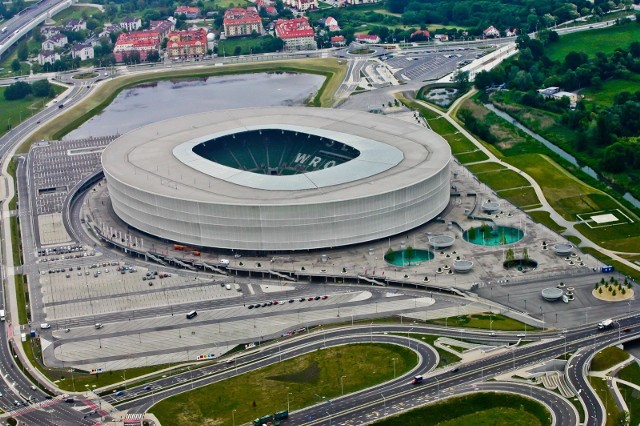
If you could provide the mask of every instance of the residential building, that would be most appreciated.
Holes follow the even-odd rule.
[[[373,44],[380,43],[380,37],[376,35],[356,35],[354,40],[360,43]]]
[[[284,0],[284,4],[288,6],[293,9],[303,12],[309,10],[314,10],[318,9],[318,0]]]
[[[483,31],[483,35],[485,38],[488,37],[500,37],[500,31],[493,26],[491,26],[489,27]]]
[[[342,29],[339,26],[338,21],[334,18],[330,16],[324,20],[324,27],[328,29],[330,32],[339,31]]]
[[[207,52],[207,30],[202,28],[191,30],[170,32],[168,35],[168,40],[166,48],[166,52],[169,58],[173,59],[180,58],[185,59],[195,57],[203,57]]]
[[[200,15],[200,9],[196,7],[190,7],[182,5],[183,6],[178,6],[175,11],[176,16],[177,15],[184,15],[188,19],[195,19],[199,17]]]
[[[71,54],[72,58],[78,58],[82,61],[94,58],[94,49],[92,45],[88,43],[80,43],[78,44],[74,44],[71,49]]]
[[[340,35],[341,36],[332,36],[330,39],[331,45],[334,47],[339,47],[344,46],[346,42],[344,36]]]
[[[543,89],[539,89],[538,92],[541,95],[546,99],[554,99],[558,100],[566,97],[569,99],[571,108],[575,108],[578,100],[578,95],[574,93],[568,92],[562,90],[558,87],[548,87]]]
[[[47,50],[39,52],[39,53],[37,57],[37,60],[40,65],[43,65],[47,63],[52,64],[56,61],[61,59],[61,57],[59,53],[52,51],[45,51]]]
[[[261,19],[255,8],[231,8],[226,10],[224,17],[223,24],[225,35],[227,37],[245,36],[250,35],[254,32],[258,34],[263,34],[264,30]]]
[[[315,50],[317,47],[314,37],[314,30],[309,24],[307,17],[300,17],[288,20],[277,20],[275,23],[275,28],[276,36],[284,41],[284,49],[288,51],[301,50]]]
[[[168,37],[168,34],[175,29],[175,22],[168,20],[160,20],[158,21],[150,21],[149,29],[153,31],[157,31],[159,34],[159,40],[163,40]]]
[[[449,41],[449,38],[447,34],[437,34],[433,36],[434,40],[441,41],[439,42],[444,42]]]
[[[121,28],[126,31],[134,31],[140,29],[142,26],[142,22],[140,18],[134,17],[125,17],[120,23],[120,28]]]
[[[52,51],[57,48],[61,48],[68,44],[68,38],[64,35],[59,33],[55,34],[48,38],[41,44],[42,50],[47,51]]]
[[[65,28],[58,26],[45,26],[40,29],[41,34],[46,38],[48,38],[56,34],[59,34]]]
[[[145,61],[149,53],[153,51],[159,51],[160,47],[160,41],[158,31],[136,31],[128,33],[124,33],[120,34],[114,47],[114,55],[117,62],[122,62],[124,54],[129,54],[135,51],[139,52],[141,61]]]
[[[514,29],[507,29],[505,32],[506,37],[514,37],[518,35],[518,31],[515,27]]]
[[[64,29],[70,31],[75,31],[86,30],[86,23],[84,20],[80,19],[71,19],[65,24]]]
[[[118,25],[109,24],[105,24],[103,31],[98,34],[99,38],[105,37],[109,37],[111,33],[115,33],[121,31],[121,27]]]

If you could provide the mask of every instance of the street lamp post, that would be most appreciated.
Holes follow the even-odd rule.
[[[235,415],[236,409],[233,409],[232,412],[232,425],[235,426]]]
[[[293,394],[290,392],[288,392],[287,395],[287,411],[290,411],[290,401],[289,396]]]
[[[344,386],[343,379],[347,377],[348,376],[344,375],[340,377],[341,389],[341,395],[344,395]]]
[[[396,358],[392,358],[393,366],[393,370],[394,374],[393,376],[395,380],[396,377],[396,360],[397,360]]]
[[[386,405],[386,400],[385,396],[381,393],[382,398],[383,398],[384,412],[385,416],[387,414]]]

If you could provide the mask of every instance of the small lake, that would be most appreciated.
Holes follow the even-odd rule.
[[[142,84],[122,91],[104,111],[65,136],[64,140],[122,134],[139,127],[158,121],[190,114],[222,109],[254,107],[303,105],[310,97],[315,95],[324,82],[325,77],[311,74],[283,73],[258,73],[190,79],[165,80]]]

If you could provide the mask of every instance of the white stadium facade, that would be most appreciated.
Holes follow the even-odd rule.
[[[112,205],[116,214],[130,226],[162,239],[195,246],[251,251],[290,251],[329,248],[366,242],[399,234],[422,225],[440,214],[449,203],[451,150],[445,140],[431,130],[393,118],[356,111],[297,107],[275,107],[216,111],[170,119],[140,128],[123,135],[105,149],[102,161]]]

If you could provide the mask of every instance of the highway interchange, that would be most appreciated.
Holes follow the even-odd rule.
[[[2,377],[0,408],[13,414],[26,424],[94,424],[111,413],[104,410],[127,410],[132,414],[141,414],[161,399],[324,347],[341,344],[363,342],[384,342],[407,346],[418,353],[420,362],[413,371],[384,384],[291,413],[289,424],[359,424],[371,422],[376,418],[401,412],[409,406],[418,406],[437,399],[480,390],[498,390],[528,395],[545,403],[551,411],[556,424],[578,424],[577,413],[571,404],[556,394],[534,386],[512,383],[484,382],[496,375],[556,358],[566,353],[573,353],[565,373],[571,385],[579,394],[586,414],[582,422],[587,425],[603,425],[606,418],[604,408],[585,378],[590,360],[597,351],[616,343],[638,338],[640,318],[635,314],[620,319],[615,329],[598,333],[592,324],[571,329],[564,333],[555,332],[530,334],[527,338],[535,341],[524,346],[517,345],[520,340],[514,333],[498,333],[494,336],[486,332],[455,329],[414,324],[357,326],[311,332],[263,346],[258,350],[236,358],[234,363],[223,362],[129,387],[121,397],[109,393],[100,399],[77,396],[72,404],[64,402],[66,395],[48,399],[49,393],[37,388],[18,363],[12,348],[11,327],[2,327],[0,334],[0,370]],[[409,337],[408,333],[421,333],[489,342],[498,346],[503,345],[510,350],[459,366],[459,370],[437,369],[437,353],[429,346]],[[65,76],[65,81],[73,86],[64,100],[64,109],[53,104],[9,131],[0,141],[0,159],[7,161],[7,154],[39,125],[53,119],[90,94],[94,80],[76,82]],[[11,25],[10,33],[23,25],[32,13],[39,13],[34,9],[17,18]],[[30,207],[21,205],[18,212],[23,223],[32,221]],[[169,315],[168,308],[160,311],[136,311],[137,317]],[[74,326],[90,325],[96,321],[107,323],[113,318],[107,315],[95,319],[87,318]],[[35,251],[24,250],[25,269],[35,264]],[[413,374],[426,374],[427,378],[422,385],[411,385],[410,379]],[[34,247],[33,238],[23,227],[23,246]],[[357,76],[363,64],[356,60],[350,62],[351,74]],[[212,309],[210,302],[203,302],[197,309]],[[353,90],[353,83],[344,87],[344,91]],[[7,274],[3,267],[2,275],[6,286]],[[15,408],[14,401],[20,402],[22,408]],[[49,7],[55,2],[51,1],[40,7]],[[621,329],[631,330],[621,335]],[[100,73],[96,79],[104,78]]]

